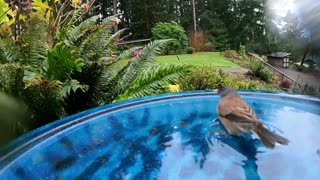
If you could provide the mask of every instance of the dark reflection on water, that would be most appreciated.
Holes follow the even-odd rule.
[[[232,136],[228,135],[226,130],[225,130],[223,126],[217,118],[211,125],[210,128],[210,132],[212,137],[218,140],[224,144],[227,145],[237,152],[241,154],[247,158],[247,159],[243,161],[242,160],[243,164],[239,164],[243,169],[245,176],[247,180],[259,180],[261,179],[259,174],[258,173],[258,167],[257,162],[256,164],[257,159],[256,157],[258,153],[260,153],[257,148],[263,146],[263,144],[257,139],[253,138],[250,134],[246,134],[241,136]]]

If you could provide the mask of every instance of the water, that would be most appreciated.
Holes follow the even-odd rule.
[[[13,158],[0,168],[0,179],[7,179],[59,179],[116,179],[320,179],[320,138],[319,134],[320,124],[320,103],[289,98],[268,96],[243,96],[269,128],[284,136],[292,142],[287,146],[278,146],[272,150],[264,148],[261,142],[250,135],[241,137],[229,137],[217,118],[216,107],[219,100],[218,96],[205,94],[188,97],[180,97],[135,105],[100,114],[99,116],[91,117],[89,121],[78,123],[51,136],[20,152],[21,156]]]

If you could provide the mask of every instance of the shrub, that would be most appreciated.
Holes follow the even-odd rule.
[[[238,79],[234,76],[221,70],[218,70],[212,67],[201,67],[194,69],[184,80],[184,81],[180,83],[182,85],[180,85],[183,90],[206,90],[215,89],[219,87],[220,85],[225,86],[230,86],[236,89],[257,89],[261,88],[256,82],[250,81],[238,81]]]
[[[260,77],[263,81],[267,82],[271,82],[272,81],[272,77],[273,75],[271,71],[266,68],[265,68],[261,71],[260,76]]]
[[[227,50],[223,52],[221,52],[221,55],[227,58],[234,59],[240,59],[241,58],[239,54],[234,50]]]
[[[161,22],[156,24],[155,27],[152,28],[152,34],[153,38],[157,40],[162,39],[170,39],[174,40],[169,43],[168,44],[165,49],[166,54],[169,54],[170,51],[174,51],[176,54],[176,52],[185,50],[187,47],[188,39],[186,34],[184,30],[180,25],[175,22],[171,21],[173,22]]]
[[[252,61],[250,65],[250,71],[249,73],[254,76],[257,77],[266,82],[271,82],[272,80],[272,72],[266,68],[265,67],[262,63],[256,60],[254,61]]]
[[[187,47],[186,49],[186,53],[189,54],[193,54],[195,51],[195,49],[191,47]]]
[[[289,89],[291,85],[291,82],[287,79],[286,79],[281,82],[280,87],[284,88]]]
[[[240,45],[240,48],[239,53],[241,56],[245,56],[246,54],[246,47],[244,45]]]
[[[311,86],[307,84],[303,85],[295,84],[291,91],[293,93],[306,95],[315,96],[320,96],[320,89],[317,90],[317,89],[312,86]]]

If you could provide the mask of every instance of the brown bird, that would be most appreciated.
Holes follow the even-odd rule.
[[[265,147],[273,149],[276,143],[286,145],[290,142],[286,138],[274,133],[267,129],[263,126],[263,122],[258,119],[255,112],[252,109],[240,96],[233,88],[227,86],[219,87],[217,91],[221,99],[217,107],[217,111],[221,122],[227,130],[230,135],[240,135],[243,133],[252,133],[259,137]]]

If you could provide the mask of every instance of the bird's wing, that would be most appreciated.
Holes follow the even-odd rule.
[[[238,96],[232,96],[234,97],[227,98],[221,101],[220,102],[218,105],[218,111],[220,116],[223,116],[229,119],[230,120],[243,123],[257,123],[257,121],[258,121],[255,113],[249,105]]]

